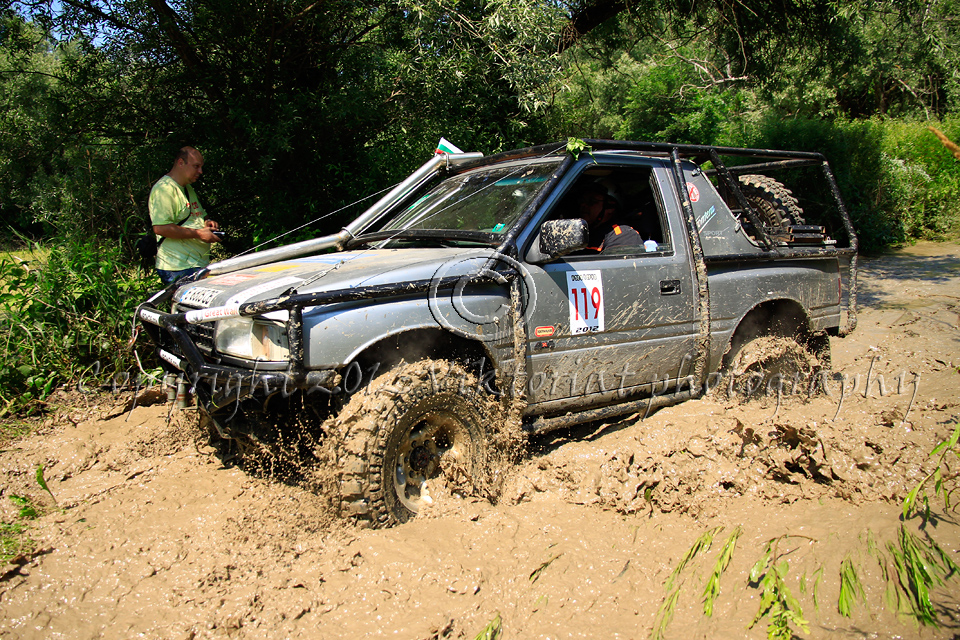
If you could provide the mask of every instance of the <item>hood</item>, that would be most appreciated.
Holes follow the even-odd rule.
[[[454,276],[466,274],[476,270],[486,258],[494,253],[492,249],[465,249],[459,248],[429,249],[403,248],[405,249],[367,250],[326,254],[267,264],[205,279],[181,287],[174,295],[175,302],[188,307],[201,308],[239,304],[271,299],[292,288],[298,293],[326,292],[357,287],[394,284],[427,279],[437,276]]]

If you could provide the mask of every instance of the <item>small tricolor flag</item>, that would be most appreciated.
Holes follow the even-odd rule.
[[[458,154],[463,153],[463,151],[445,139],[446,138],[441,137],[440,141],[437,146],[435,154]]]

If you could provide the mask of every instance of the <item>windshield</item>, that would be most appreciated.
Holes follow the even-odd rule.
[[[479,232],[489,234],[501,234],[510,229],[549,178],[559,161],[546,162],[482,169],[448,178],[423,195],[384,226],[380,232],[427,230],[444,230],[460,232]],[[402,233],[408,237],[412,234]]]

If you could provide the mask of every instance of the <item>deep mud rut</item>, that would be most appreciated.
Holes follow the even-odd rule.
[[[811,626],[801,637],[955,637],[960,631],[960,579],[933,592],[941,628],[920,628],[884,605],[885,582],[870,548],[896,539],[902,499],[931,468],[930,450],[951,433],[960,413],[960,247],[952,244],[923,244],[878,258],[862,260],[860,325],[853,335],[832,341],[834,375],[828,396],[785,393],[745,402],[716,395],[614,423],[589,425],[533,441],[529,454],[510,476],[499,504],[444,496],[423,516],[403,526],[377,531],[359,529],[332,518],[325,500],[298,487],[275,482],[224,464],[200,437],[190,412],[169,419],[162,404],[125,411],[123,404],[76,407],[0,454],[0,508],[12,512],[11,494],[27,495],[46,508],[28,532],[41,551],[22,566],[4,568],[0,586],[0,638],[475,638],[499,613],[503,638],[650,638],[669,576],[699,535],[719,526],[712,548],[691,561],[677,579],[681,591],[665,638],[766,637],[767,618],[748,629],[760,605],[760,592],[747,579],[768,540],[787,535],[777,546],[788,567],[786,582]],[[724,540],[739,526],[742,532],[710,618],[704,615],[701,594]],[[840,563],[849,557],[858,569],[867,596],[848,619],[837,614]],[[959,518],[934,499],[927,532],[960,563]],[[57,505],[35,484],[36,465],[41,464]]]

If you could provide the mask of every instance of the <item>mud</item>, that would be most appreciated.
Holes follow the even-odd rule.
[[[218,457],[190,412],[172,413],[161,403],[129,409],[128,398],[90,400],[62,410],[39,431],[0,452],[0,506],[5,522],[14,518],[13,494],[29,497],[44,510],[28,531],[39,553],[0,572],[0,638],[474,638],[499,614],[503,638],[638,638],[651,636],[669,577],[700,534],[720,526],[712,549],[690,561],[679,579],[679,598],[665,638],[766,637],[767,618],[748,629],[760,605],[760,591],[747,577],[768,541],[778,537],[788,585],[811,626],[799,637],[946,638],[960,634],[960,580],[951,580],[932,593],[941,627],[920,628],[885,604],[883,570],[872,550],[896,539],[903,497],[934,467],[929,452],[953,431],[960,414],[960,248],[952,244],[923,244],[862,262],[860,326],[850,337],[831,339],[832,369],[821,393],[809,397],[805,385],[784,385],[777,394],[721,394],[609,423],[596,423],[534,439],[525,458],[510,472],[497,503],[437,487],[434,503],[421,517],[393,529],[368,531],[333,517],[329,500],[292,482],[273,481]],[[931,519],[923,530],[960,562],[960,533],[956,513],[931,498]],[[742,531],[712,613],[706,617],[701,595],[722,543],[739,525]],[[848,558],[857,566],[866,596],[847,619],[837,612],[840,563]],[[36,485],[35,472],[40,463],[57,504]],[[906,525],[916,532],[921,521],[914,517]],[[955,487],[956,462],[946,482]]]

